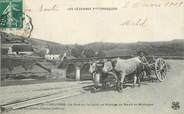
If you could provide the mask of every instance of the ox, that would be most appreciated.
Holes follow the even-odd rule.
[[[118,91],[122,92],[122,87],[125,77],[126,76],[130,76],[130,74],[133,74],[134,76],[134,81],[133,86],[134,88],[136,83],[138,80],[139,87],[140,85],[140,80],[139,75],[143,70],[143,65],[141,61],[138,57],[133,57],[135,58],[127,59],[115,59],[111,61],[108,61],[104,63],[103,72],[109,72],[113,71],[117,73],[115,74],[118,75],[119,79],[117,86]]]
[[[113,80],[110,80],[115,78],[116,81],[117,79],[117,78],[115,74],[110,72],[104,73],[102,69],[103,69],[104,60],[103,62],[101,61],[102,62],[96,61],[98,62],[94,62],[90,64],[89,72],[92,74],[92,78],[95,86],[96,88],[101,86],[105,88],[109,86],[110,83],[108,82]]]

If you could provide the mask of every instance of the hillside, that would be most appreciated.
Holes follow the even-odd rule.
[[[93,43],[85,45],[86,48],[91,48],[95,50],[99,50],[100,49],[104,50],[107,56],[119,56],[128,55],[132,55],[136,54],[137,51],[143,50],[149,55],[157,55],[174,56],[184,56],[184,40],[172,40],[172,41],[154,42],[145,42],[127,43],[102,43],[104,42]]]
[[[0,32],[1,45],[2,44],[6,44],[21,43],[25,43],[32,44],[33,47],[39,49],[47,47],[50,49],[50,53],[55,54],[62,53],[60,54],[64,53],[64,49],[69,46],[65,45],[49,41],[42,40],[34,38],[29,38],[29,39],[19,36],[11,34],[3,33],[5,32]]]
[[[41,40],[33,38],[30,38],[28,41],[34,46],[32,47],[38,48],[42,48],[46,47],[50,49],[50,53],[53,54],[63,54],[65,52],[65,48],[69,46],[66,45],[57,43],[54,42]]]
[[[175,40],[169,41],[151,42],[144,42],[126,43],[114,43],[96,42],[83,45],[82,44],[83,49],[91,49],[96,52],[97,51],[102,50],[105,52],[106,56],[120,56],[135,55],[137,51],[143,50],[149,55],[153,55],[176,56],[184,56],[184,39],[177,39]],[[68,45],[57,43],[54,42],[41,40],[33,38],[31,38],[26,41],[33,45],[33,47],[38,48],[48,47],[49,48],[51,53],[56,54],[63,54],[66,48],[73,48],[74,45]],[[8,40],[15,38],[16,40],[14,41],[19,41],[16,39],[22,39],[22,37],[4,33],[0,32],[1,38],[1,43],[6,43],[6,40],[3,39],[10,39]]]

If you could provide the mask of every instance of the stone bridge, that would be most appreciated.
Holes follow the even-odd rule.
[[[126,59],[131,58],[137,56],[135,55],[131,56],[122,56],[106,57],[98,58],[96,57],[92,58],[76,59],[64,59],[60,64],[58,67],[64,69],[66,69],[66,77],[70,79],[79,80],[87,80],[92,79],[92,77],[88,70],[89,70],[90,64],[90,62],[95,61],[97,61],[105,59],[109,60],[115,58],[119,58],[117,57],[124,59]],[[156,58],[160,57],[166,59],[177,59],[176,57],[164,56],[154,56]],[[153,59],[153,56],[147,56],[146,57],[147,59],[150,64]]]
[[[92,79],[92,77],[88,70],[89,70],[90,64],[90,62],[94,61],[98,61],[101,60],[106,59],[108,60],[114,58],[118,58],[116,57],[105,57],[101,58],[92,58],[76,59],[69,59],[71,60],[67,59],[63,60],[58,67],[66,70],[66,78],[78,80],[87,80]],[[119,57],[119,56],[117,57],[126,59],[132,57],[130,56],[123,56]]]

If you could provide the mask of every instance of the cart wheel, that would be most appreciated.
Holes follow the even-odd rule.
[[[163,81],[164,81],[166,77],[167,69],[166,63],[162,58],[158,58],[157,60],[156,58],[155,67],[155,74],[158,80],[162,82]]]

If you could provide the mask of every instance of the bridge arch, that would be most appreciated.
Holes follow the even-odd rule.
[[[73,64],[68,64],[66,68],[66,78],[71,79],[75,79],[76,77],[76,66]]]
[[[84,63],[81,67],[80,69],[81,71],[80,75],[81,73],[81,80],[88,80],[92,79],[92,77],[90,73],[89,74],[89,70],[90,64],[88,63]]]

